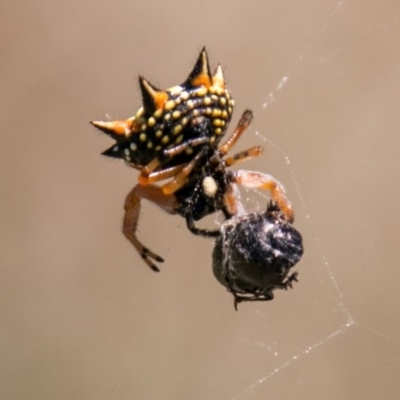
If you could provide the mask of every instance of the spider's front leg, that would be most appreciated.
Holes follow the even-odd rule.
[[[161,270],[151,261],[164,262],[163,258],[150,250],[141,243],[137,237],[136,233],[140,211],[141,199],[146,199],[152,202],[170,214],[175,214],[176,204],[176,198],[172,195],[165,195],[162,191],[160,187],[153,185],[142,186],[137,184],[128,195],[126,198],[124,207],[125,211],[123,226],[123,233],[136,249],[146,263],[153,271],[158,272]]]
[[[242,115],[234,131],[227,141],[222,145],[218,148],[220,156],[222,157],[226,155],[234,145],[240,137],[244,131],[248,128],[253,118],[253,114],[251,110],[245,110]]]
[[[272,198],[278,205],[283,214],[286,216],[289,222],[293,222],[294,218],[294,211],[292,206],[286,195],[285,190],[282,184],[270,175],[260,172],[254,171],[240,170],[233,173],[232,178],[234,183],[250,188],[268,190],[270,193]]]
[[[195,225],[195,222],[192,214],[186,216],[186,219],[187,227],[193,234],[205,237],[217,237],[221,234],[219,230],[213,230],[197,228]]]
[[[189,140],[170,149],[164,150],[161,157],[156,158],[147,165],[141,169],[138,179],[140,184],[143,186],[163,180],[171,177],[175,178],[169,184],[175,183],[170,187],[166,184],[163,191],[167,194],[171,194],[180,188],[185,183],[183,179],[179,178],[182,174],[186,176],[186,172],[181,172],[184,168],[189,169],[189,165],[193,165],[190,170],[192,169],[199,158],[199,154],[194,158],[197,161],[191,163],[177,165],[177,166],[166,168],[162,168],[162,166],[168,163],[174,157],[186,151],[193,151],[193,148],[205,144],[210,140],[206,137],[202,137]],[[178,184],[174,182],[178,180]]]
[[[128,195],[125,202],[125,214],[123,228],[123,233],[133,245],[150,268],[158,273],[159,269],[150,259],[160,262],[164,262],[162,258],[144,246],[137,238],[136,233],[139,216],[141,199],[144,198],[154,203],[170,214],[175,214],[178,207],[177,200],[174,193],[182,187],[186,182],[189,175],[207,149],[203,148],[199,152],[190,162],[167,168],[162,169],[158,169],[162,163],[158,158],[154,159],[149,165],[143,168],[139,177],[139,183]],[[166,151],[166,156],[172,157],[191,147],[205,143],[209,140],[203,138],[191,140],[186,143]],[[172,181],[160,187],[149,183],[173,177]]]

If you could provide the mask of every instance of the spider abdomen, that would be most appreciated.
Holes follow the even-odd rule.
[[[225,132],[232,115],[234,103],[225,85],[221,67],[219,65],[214,74],[210,74],[207,52],[203,49],[192,71],[184,83],[163,91],[150,84],[145,78],[139,76],[139,82],[142,95],[143,105],[134,116],[124,121],[116,121],[106,122],[100,121],[92,122],[95,126],[116,140],[115,144],[102,153],[111,157],[124,159],[133,167],[139,169],[148,164],[156,158],[162,159],[164,150],[171,149],[190,140],[205,137],[212,146],[217,146]],[[163,167],[177,165],[191,160],[200,149],[189,147],[176,157],[163,163]]]

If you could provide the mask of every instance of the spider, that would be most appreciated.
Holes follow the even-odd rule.
[[[215,242],[213,253],[213,271],[216,278],[234,297],[234,306],[237,311],[237,304],[244,301],[268,301],[274,299],[273,290],[292,288],[293,281],[298,281],[296,271],[289,275],[289,271],[301,259],[303,252],[302,237],[276,203],[270,202],[265,212],[256,212],[232,217],[222,224],[220,234]]]
[[[194,222],[214,212],[222,211],[226,219],[244,212],[238,197],[237,185],[269,190],[272,198],[278,205],[289,221],[293,221],[293,209],[285,194],[283,186],[271,176],[260,172],[242,170],[234,172],[225,169],[239,162],[261,155],[262,149],[259,145],[224,159],[228,153],[252,120],[252,111],[246,110],[243,114],[233,133],[223,145],[219,144],[231,119],[234,103],[226,87],[220,64],[211,76],[206,49],[203,48],[189,76],[182,84],[163,91],[150,84],[145,78],[139,76],[139,83],[142,95],[143,105],[132,118],[122,121],[93,121],[92,124],[116,140],[116,143],[102,154],[123,159],[133,168],[139,170],[139,182],[128,194],[125,201],[125,213],[123,225],[123,233],[136,249],[149,267],[158,273],[159,269],[153,262],[164,262],[163,258],[144,246],[137,237],[136,233],[142,198],[151,201],[170,214],[178,214],[185,218],[190,231],[198,235],[217,238],[220,234],[219,230],[198,229]],[[173,179],[160,186],[154,184],[169,178]]]

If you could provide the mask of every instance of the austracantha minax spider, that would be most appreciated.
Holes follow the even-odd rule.
[[[160,269],[151,261],[164,262],[162,258],[141,244],[136,235],[141,199],[148,199],[170,214],[179,214],[186,219],[188,228],[195,234],[212,237],[219,237],[222,233],[218,230],[196,229],[194,222],[214,212],[221,211],[226,219],[245,214],[239,196],[237,185],[269,190],[273,200],[288,223],[293,221],[293,209],[285,194],[283,186],[271,176],[260,172],[240,170],[235,172],[225,169],[240,161],[259,156],[263,150],[259,145],[224,159],[224,158],[250,123],[252,118],[252,112],[248,110],[244,112],[234,132],[224,144],[218,145],[231,118],[234,103],[226,87],[221,66],[211,75],[206,49],[203,49],[187,79],[182,84],[163,91],[156,88],[143,78],[139,77],[140,88],[142,93],[143,105],[137,112],[135,116],[123,121],[94,121],[92,124],[116,140],[116,144],[103,153],[108,156],[125,159],[131,167],[139,170],[139,182],[128,195],[125,202],[125,215],[123,225],[123,232],[140,254],[149,267],[156,271]],[[153,184],[168,178],[173,179],[161,186]]]

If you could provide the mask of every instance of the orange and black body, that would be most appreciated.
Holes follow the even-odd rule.
[[[117,141],[117,143],[102,153],[108,156],[123,159],[136,169],[141,169],[155,159],[159,159],[160,163],[155,170],[177,165],[190,161],[202,146],[189,146],[181,153],[173,157],[166,157],[163,151],[199,138],[206,139],[203,144],[217,146],[225,132],[231,118],[234,104],[229,92],[226,88],[221,66],[217,67],[212,76],[206,52],[203,48],[193,69],[186,80],[181,84],[165,90],[161,90],[153,86],[144,77],[139,77],[139,83],[142,95],[143,106],[136,112],[135,116],[123,121],[112,121],[108,122],[96,121],[91,123]]]

